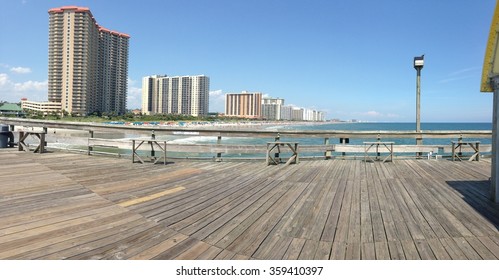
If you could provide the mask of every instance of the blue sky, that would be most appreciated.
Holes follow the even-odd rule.
[[[490,122],[492,117],[492,94],[479,92],[481,71],[490,24],[495,4],[495,0],[418,0],[356,0],[312,0],[306,1],[284,0],[200,0],[82,1],[0,0],[0,100],[18,102],[23,96],[33,100],[47,100],[48,9],[67,5],[88,6],[99,24],[110,29],[130,34],[128,108],[141,108],[141,77],[154,74],[181,75],[206,75],[210,77],[210,111],[223,111],[223,94],[244,91],[259,91],[269,96],[284,98],[285,103],[325,111],[328,118],[355,119],[370,121],[414,122],[416,73],[412,65],[414,56],[425,54],[425,66],[422,71],[421,104],[421,121],[426,122]]]

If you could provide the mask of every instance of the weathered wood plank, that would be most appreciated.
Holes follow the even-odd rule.
[[[314,260],[329,260],[329,258],[331,254],[332,246],[332,242],[322,241],[320,241],[315,255],[314,258]]]
[[[429,239],[428,241],[428,245],[429,245],[437,260],[450,260],[452,259],[448,252],[446,250],[444,246],[439,239]]]
[[[496,258],[492,252],[486,247],[482,244],[478,238],[474,237],[466,237],[466,241],[473,247],[483,260],[491,260],[496,259]]]
[[[375,247],[374,243],[362,243],[362,251],[361,249],[362,260],[376,260],[376,256]]]
[[[297,260],[303,248],[306,241],[305,239],[293,238],[286,251],[283,257],[284,260]]]
[[[156,257],[162,253],[163,252],[173,247],[184,240],[188,238],[188,236],[181,234],[175,234],[175,235],[168,239],[158,244],[143,251],[136,255],[131,257],[130,259],[134,260],[147,259],[152,259]]]
[[[420,256],[422,260],[436,260],[436,257],[427,241],[425,240],[421,240],[417,239],[419,240],[414,240],[415,245]]]

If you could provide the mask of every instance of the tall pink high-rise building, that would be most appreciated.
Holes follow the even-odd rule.
[[[49,10],[49,35],[48,98],[49,102],[60,102],[62,111],[79,115],[86,115],[96,112],[114,112],[118,114],[126,113],[126,105],[128,66],[129,35],[107,29],[98,25],[89,8],[73,6],[66,6]]]

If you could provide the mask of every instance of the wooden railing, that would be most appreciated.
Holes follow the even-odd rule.
[[[218,143],[202,144],[184,144],[168,143],[168,152],[191,154],[201,154],[205,157],[218,159],[227,156],[235,159],[239,155],[244,158],[252,156],[264,159],[266,150],[265,144],[255,144],[247,145],[223,143],[224,137],[237,137],[265,139],[269,141],[275,141],[284,138],[323,139],[316,142],[323,144],[307,145],[300,143],[299,150],[300,154],[316,154],[311,156],[321,158],[342,157],[346,158],[350,156],[357,157],[365,151],[362,145],[341,144],[341,139],[366,139],[365,141],[393,139],[449,139],[448,144],[436,145],[413,145],[399,144],[395,142],[394,151],[396,157],[408,156],[413,157],[416,153],[421,154],[430,152],[450,155],[452,149],[450,140],[459,141],[465,139],[489,139],[493,136],[490,130],[443,131],[427,130],[421,132],[411,131],[362,131],[340,130],[294,130],[280,129],[268,130],[249,128],[215,127],[184,127],[115,125],[95,123],[88,123],[22,119],[18,118],[0,118],[0,123],[8,124],[12,126],[24,126],[63,129],[81,130],[89,132],[89,148],[91,141],[102,142],[93,146],[97,147],[118,147],[124,149],[131,149],[131,141],[107,139],[93,139],[94,132],[118,132],[148,136],[174,135],[180,137],[211,136],[216,137]],[[480,145],[481,153],[490,153],[492,145]]]

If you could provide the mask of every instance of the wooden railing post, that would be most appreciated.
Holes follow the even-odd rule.
[[[280,147],[281,146],[277,145],[277,151],[274,155],[274,159],[278,162],[280,161]],[[277,133],[277,136],[275,138],[275,142],[279,142],[280,140],[280,133]]]
[[[222,160],[220,151],[219,153],[217,153],[215,161],[217,162],[221,162]],[[217,138],[217,145],[220,145],[222,140],[222,136],[220,135],[218,135]]]
[[[153,143],[151,140],[149,143],[151,147],[151,151],[150,153],[151,157],[151,161],[154,161],[155,159],[155,152],[154,148]],[[157,139],[155,137],[155,132],[156,131],[152,130],[151,137],[152,141],[153,140]]]
[[[90,143],[91,140],[89,139],[94,138],[94,132],[93,130],[89,130],[88,148],[87,155],[91,155],[91,154],[93,151],[93,147]]]
[[[331,152],[330,150],[326,150],[324,154],[326,160],[331,159]],[[324,140],[324,145],[329,145],[329,139],[327,136]]]

